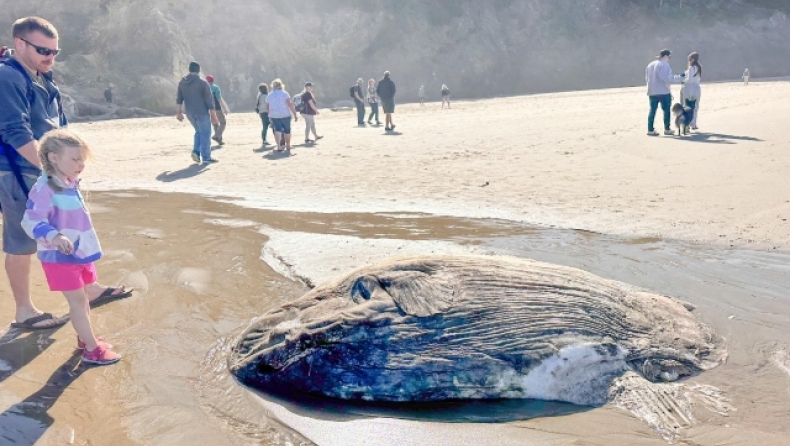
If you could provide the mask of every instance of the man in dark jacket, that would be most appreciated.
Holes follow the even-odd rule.
[[[37,250],[37,244],[24,231],[20,225],[26,208],[26,195],[41,173],[41,164],[38,154],[38,141],[47,132],[66,124],[65,118],[61,119],[58,88],[52,80],[51,69],[60,50],[57,30],[46,20],[36,17],[28,17],[16,21],[12,28],[15,50],[14,56],[0,64],[0,167],[0,208],[3,220],[3,239],[2,248],[5,253],[5,269],[16,305],[15,321],[11,327],[26,329],[50,328],[62,325],[68,320],[38,310],[32,302],[30,276],[32,256]]]
[[[396,91],[395,83],[390,78],[390,72],[385,70],[384,77],[379,82],[376,90],[381,100],[382,107],[385,114],[385,130],[390,131],[394,130],[395,126],[392,121],[392,116],[395,107],[394,98]]]
[[[364,122],[365,112],[365,97],[364,80],[361,78],[359,78],[356,84],[353,88],[353,92],[354,100],[357,111],[357,116],[358,126],[365,126],[365,120]]]
[[[219,124],[215,109],[214,100],[208,83],[200,77],[200,65],[196,62],[189,62],[189,73],[179,82],[177,94],[177,119],[183,122],[184,116],[181,107],[185,108],[186,117],[195,129],[194,143],[192,158],[196,163],[200,163],[202,158],[203,164],[218,162],[211,157],[211,148],[210,143],[212,124]]]

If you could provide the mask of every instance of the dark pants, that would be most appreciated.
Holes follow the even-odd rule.
[[[374,102],[370,104],[371,111],[368,117],[368,121],[371,121],[375,115],[376,121],[378,124],[379,122],[379,108],[378,103]]]
[[[363,102],[356,102],[356,103],[358,122],[359,125],[362,125],[366,122],[364,121],[365,115],[365,107]]]
[[[222,137],[226,126],[226,120],[225,115],[222,110],[218,109],[217,108],[216,113],[218,120],[218,124],[213,124],[214,135],[214,139],[218,141],[222,141]]]
[[[266,142],[267,133],[270,126],[270,120],[267,113],[264,112],[259,114],[262,122],[263,127],[261,136],[263,141]]]
[[[672,97],[670,93],[665,95],[659,95],[649,96],[650,106],[650,110],[648,118],[648,131],[654,131],[654,122],[659,103],[660,104],[663,112],[664,130],[670,130],[671,114],[670,112]]]

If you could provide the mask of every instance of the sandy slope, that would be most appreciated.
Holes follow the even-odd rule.
[[[298,210],[342,211],[422,211],[440,214],[502,217],[530,222],[611,233],[658,235],[782,250],[790,247],[790,181],[786,174],[790,169],[790,128],[786,121],[790,82],[764,82],[744,87],[736,83],[704,85],[699,134],[687,138],[645,136],[647,99],[641,88],[574,92],[455,103],[452,111],[440,111],[437,104],[400,106],[395,117],[399,134],[386,136],[382,128],[356,128],[353,113],[326,111],[318,117],[318,129],[325,137],[315,148],[296,147],[290,157],[282,158],[260,150],[259,119],[254,113],[231,114],[225,138],[228,143],[214,154],[222,163],[201,170],[188,159],[192,137],[191,127],[172,118],[118,121],[73,125],[94,143],[98,162],[87,170],[88,186],[95,189],[142,188],[215,194],[246,199],[249,205]],[[294,143],[302,143],[302,121],[295,124]]]

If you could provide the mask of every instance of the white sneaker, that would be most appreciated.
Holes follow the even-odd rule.
[[[664,133],[664,135],[673,135],[676,133],[672,130],[665,130]]]
[[[659,133],[654,130],[650,130],[652,131],[648,131],[647,134],[649,136],[659,136]]]

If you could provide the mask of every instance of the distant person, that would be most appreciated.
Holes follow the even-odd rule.
[[[391,80],[389,71],[385,71],[383,78],[379,82],[377,88],[377,93],[381,99],[381,103],[385,116],[385,131],[394,131],[395,126],[392,120],[392,114],[394,113],[395,105],[394,99],[396,92],[396,88],[395,83]]]
[[[311,144],[320,139],[323,137],[316,134],[315,116],[319,114],[317,107],[313,90],[313,86],[311,82],[306,82],[301,97],[301,104],[303,104],[302,116],[305,121],[305,144]],[[312,132],[314,139],[310,140],[310,133]]]
[[[268,95],[268,85],[262,82],[259,86],[259,91],[257,98],[256,106],[255,110],[259,115],[261,119],[263,128],[261,133],[263,146],[268,145],[267,138],[268,130],[271,124],[268,113],[266,100]]]
[[[688,67],[686,72],[684,81],[680,96],[682,104],[693,110],[693,116],[690,123],[690,128],[697,131],[697,119],[701,96],[701,89],[700,85],[702,72],[702,67],[699,61],[699,54],[693,51],[688,57]]]
[[[112,351],[110,345],[95,336],[90,319],[88,290],[97,283],[98,278],[94,263],[102,257],[102,250],[80,189],[80,174],[84,171],[86,161],[91,155],[91,150],[82,139],[66,130],[54,130],[45,135],[41,142],[39,154],[43,172],[31,189],[21,225],[30,238],[36,241],[38,255],[50,290],[63,293],[69,305],[69,317],[77,335],[77,348],[83,350],[82,362],[104,366],[121,360],[121,355]]]
[[[187,118],[195,130],[192,158],[194,162],[208,164],[218,162],[212,158],[210,141],[212,124],[219,124],[215,109],[215,105],[209,84],[200,77],[200,65],[195,61],[189,63],[189,74],[183,77],[179,83],[177,93],[177,119],[183,122],[184,116],[181,107],[185,108]]]
[[[447,104],[447,108],[450,109],[450,92],[449,88],[445,85],[443,84],[441,88],[442,106],[442,110],[444,107],[445,103]]]
[[[418,93],[418,97],[420,105],[420,106],[424,106],[425,96],[425,90],[424,85],[421,85],[419,88]]]
[[[351,95],[354,100],[357,111],[358,126],[365,126],[365,90],[363,78],[359,78],[356,84],[350,90]]]
[[[650,104],[650,110],[648,118],[648,136],[658,136],[658,132],[654,130],[654,121],[658,106],[660,104],[663,112],[664,120],[664,135],[675,135],[670,127],[671,117],[671,109],[672,97],[670,87],[670,83],[677,83],[681,82],[685,74],[677,75],[673,75],[669,61],[671,53],[668,49],[664,49],[660,53],[658,58],[647,66],[646,71],[647,95],[648,93]]]
[[[749,84],[749,81],[750,73],[748,68],[747,67],[744,71],[743,76],[743,81],[745,86]]]
[[[211,90],[218,122],[217,124],[213,124],[214,136],[211,137],[220,145],[224,145],[223,135],[226,127],[226,115],[230,114],[229,108],[223,98],[219,87],[215,84],[213,75],[207,75],[206,80],[209,84]]]
[[[269,118],[272,123],[276,140],[278,144],[277,151],[291,150],[291,119],[298,121],[297,112],[289,94],[284,89],[285,87],[282,81],[278,78],[271,83],[272,89],[266,98],[267,110]]]
[[[0,47],[0,58],[9,58],[12,56],[10,50],[8,46],[3,45],[3,46]]]
[[[380,99],[376,91],[375,79],[371,78],[368,82],[366,93],[366,100],[370,107],[371,111],[368,117],[367,123],[372,126],[372,120],[375,116],[377,126],[381,124],[379,118],[379,107]]]
[[[113,93],[112,88],[113,87],[109,86],[105,89],[104,93],[104,97],[107,104],[112,104],[113,100]]]

